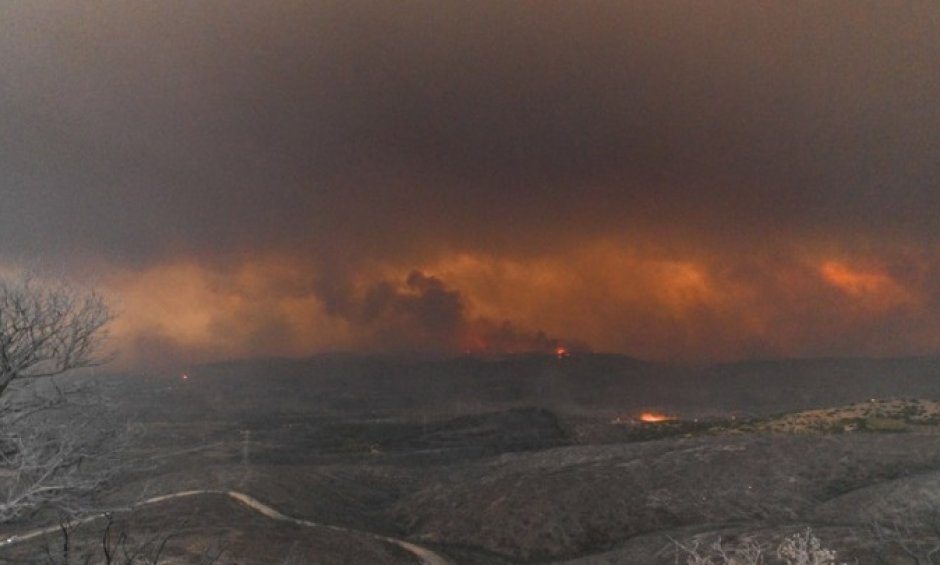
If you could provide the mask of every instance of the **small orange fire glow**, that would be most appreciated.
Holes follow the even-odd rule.
[[[555,354],[558,359],[562,359],[566,358],[570,356],[570,354],[567,348],[563,346],[558,346],[555,350]]]
[[[646,423],[656,423],[674,421],[677,419],[671,416],[659,413],[653,412],[644,412],[639,415],[639,420]]]
[[[181,379],[184,380],[188,380],[189,378],[188,374],[185,374],[185,373],[181,375]]]

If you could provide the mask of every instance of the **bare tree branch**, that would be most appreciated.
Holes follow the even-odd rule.
[[[37,392],[35,386],[30,385],[10,391],[0,399],[0,524],[25,517],[42,508],[54,509],[62,515],[74,516],[90,511],[92,499],[123,465],[117,460],[131,435],[127,427],[116,423],[110,415],[112,407],[101,402],[90,407],[82,402],[71,402],[80,392],[58,390],[50,395]]]
[[[39,283],[30,274],[13,279],[0,279],[0,397],[14,380],[55,376],[74,369],[99,365],[107,360],[100,355],[100,349],[107,336],[107,326],[114,317],[102,296],[94,291],[84,292],[62,284]]]
[[[109,467],[121,429],[106,419],[108,405],[100,398],[90,399],[80,387],[63,388],[53,377],[74,369],[98,365],[107,360],[100,353],[112,314],[101,295],[93,291],[81,291],[63,284],[41,282],[26,273],[16,278],[0,278],[0,523],[22,518],[41,508],[49,508],[66,517],[81,513],[85,501],[112,475]]]

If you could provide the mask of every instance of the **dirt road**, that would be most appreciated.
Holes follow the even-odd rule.
[[[190,490],[153,497],[134,504],[128,511],[138,507],[161,503],[175,499],[197,496],[226,496],[268,518],[279,521],[289,522],[308,527],[323,528],[369,536],[376,540],[395,545],[415,556],[423,565],[455,565],[452,561],[429,549],[404,540],[367,532],[360,531],[333,525],[321,524],[288,516],[247,494],[236,491],[208,490]],[[23,542],[48,534],[58,532],[61,528],[57,525],[44,528],[37,529],[0,540],[0,548]],[[96,514],[72,522],[73,527],[102,518],[105,514]]]

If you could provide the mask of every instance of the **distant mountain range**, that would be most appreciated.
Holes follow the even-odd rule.
[[[174,387],[202,401],[206,409],[256,413],[265,411],[263,407],[283,413],[321,411],[378,416],[403,412],[459,413],[518,406],[540,406],[574,413],[619,415],[652,408],[691,418],[722,414],[761,415],[794,410],[840,405],[875,398],[904,397],[940,398],[940,357],[881,359],[858,358],[792,359],[740,362],[698,367],[651,362],[620,355],[583,353],[560,359],[550,355],[525,355],[494,358],[460,357],[443,359],[343,354],[327,354],[305,359],[263,359],[225,362],[185,368],[189,380],[174,382]]]

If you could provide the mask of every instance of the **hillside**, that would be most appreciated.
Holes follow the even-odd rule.
[[[566,359],[533,356],[498,359],[413,359],[331,356],[296,361],[276,360],[187,368],[185,381],[178,375],[100,376],[95,383],[121,402],[119,409],[137,430],[124,456],[133,463],[103,496],[103,503],[120,507],[154,495],[200,489],[241,491],[290,516],[331,527],[301,532],[256,515],[227,509],[230,502],[209,497],[134,512],[135,527],[144,532],[170,532],[191,512],[196,520],[186,527],[190,550],[176,543],[173,552],[194,551],[219,538],[229,558],[252,564],[273,550],[261,539],[277,539],[278,552],[309,551],[328,562],[398,563],[403,557],[387,544],[357,543],[349,536],[389,536],[427,547],[460,563],[675,563],[674,540],[757,539],[768,545],[810,525],[828,546],[861,563],[890,562],[903,548],[886,536],[892,521],[904,518],[909,543],[932,543],[929,517],[940,501],[924,495],[940,482],[940,398],[934,359],[773,362],[696,368],[663,365],[614,356],[576,355]],[[7,528],[7,535],[49,522],[40,515]],[[639,422],[640,413],[659,410],[673,418],[662,422]],[[22,547],[0,550],[0,556],[21,555]]]

